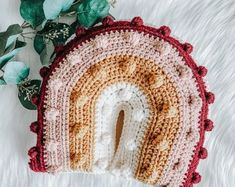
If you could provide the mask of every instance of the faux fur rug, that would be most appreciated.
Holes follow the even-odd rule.
[[[129,19],[137,15],[141,16],[146,23],[157,26],[164,25],[168,25],[172,30],[172,34],[185,41],[189,41],[194,46],[193,57],[196,59],[197,63],[208,67],[209,72],[206,78],[211,91],[216,94],[216,101],[211,108],[210,117],[215,123],[215,127],[213,133],[207,133],[205,147],[207,147],[209,154],[207,159],[200,162],[198,170],[202,177],[202,182],[194,186],[205,187],[235,187],[235,80],[235,4],[234,0],[187,0],[118,0],[115,9],[112,10],[112,14],[118,19]],[[36,120],[36,112],[28,111],[21,106],[17,98],[17,89],[13,86],[2,86],[0,89],[0,187],[39,187],[43,186],[50,187],[63,187],[67,186],[90,187],[142,187],[146,185],[131,181],[127,181],[119,178],[115,178],[111,175],[99,176],[76,174],[63,174],[55,176],[44,174],[35,173],[28,169],[28,159],[27,152],[28,148],[34,145],[37,137],[29,131],[30,122]],[[0,8],[0,30],[5,30],[8,24],[23,22],[19,16],[19,0],[2,0]],[[27,63],[31,66],[31,77],[39,79],[38,72],[40,65],[39,57],[35,53],[32,46],[29,45],[17,58]]]

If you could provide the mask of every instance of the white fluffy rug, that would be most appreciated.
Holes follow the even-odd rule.
[[[198,170],[202,176],[202,182],[198,185],[194,185],[201,187],[235,187],[235,116],[234,112],[235,98],[235,0],[162,0],[117,0],[116,8],[112,10],[112,14],[118,19],[129,19],[137,15],[142,16],[146,23],[157,26],[164,25],[170,26],[174,35],[180,38],[184,41],[189,41],[194,47],[193,55],[198,64],[205,65],[209,70],[206,80],[207,79],[210,90],[216,94],[216,102],[211,108],[210,117],[215,123],[215,127],[213,133],[207,133],[205,146],[208,148],[209,156],[205,161],[201,161]],[[49,187],[65,187],[69,186],[88,187],[142,187],[145,185],[139,183],[127,181],[107,175],[105,176],[95,176],[76,174],[63,174],[56,176],[34,173],[29,170],[27,163],[28,160],[27,153],[28,148],[34,145],[36,136],[29,131],[29,124],[36,119],[36,112],[28,111],[22,108],[17,98],[17,89],[13,86],[0,87],[0,187],[40,187],[44,186]],[[18,14],[19,0],[1,0],[0,13],[0,30],[4,30],[10,23],[23,23]],[[37,72],[40,66],[39,58],[33,50],[32,46],[29,45],[17,58],[31,65],[31,78],[39,77]]]

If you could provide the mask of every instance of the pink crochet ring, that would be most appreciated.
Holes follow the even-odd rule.
[[[163,26],[158,29],[145,25],[139,16],[130,21],[114,21],[110,16],[103,20],[102,24],[87,30],[79,27],[76,32],[76,37],[65,46],[57,46],[56,51],[57,56],[49,68],[44,67],[39,71],[43,79],[40,96],[33,96],[32,101],[37,105],[38,113],[38,120],[30,125],[31,131],[37,134],[37,145],[29,150],[30,160],[29,164],[32,171],[53,173],[64,172],[80,172],[100,174],[107,172],[120,176],[156,186],[179,187],[190,187],[201,181],[201,177],[196,170],[199,161],[206,158],[208,154],[207,150],[203,146],[205,131],[211,131],[213,127],[213,122],[207,118],[208,112],[208,105],[214,102],[215,98],[214,94],[205,89],[203,78],[207,73],[206,67],[196,65],[190,54],[194,48],[188,43],[181,43],[170,35],[171,31],[169,27]]]

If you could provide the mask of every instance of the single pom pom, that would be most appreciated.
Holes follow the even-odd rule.
[[[59,45],[55,46],[55,52],[56,54],[60,53],[64,50],[64,46],[62,45]]]
[[[140,17],[134,17],[131,22],[132,25],[137,26],[142,26],[144,24],[142,18]]]
[[[38,122],[32,122],[30,126],[30,130],[35,133],[37,133],[39,129]]]
[[[79,37],[84,34],[85,34],[86,31],[84,27],[78,27],[76,30],[76,36]]]
[[[39,95],[38,94],[34,94],[33,96],[32,94],[31,101],[32,103],[37,106],[39,103]]]
[[[167,36],[169,36],[171,32],[171,29],[169,27],[165,26],[161,26],[159,29],[159,31],[162,35]]]
[[[211,92],[206,92],[208,93],[205,93],[206,100],[208,104],[210,104],[214,103],[215,99],[215,95]]]
[[[102,25],[105,26],[109,26],[113,25],[114,21],[112,17],[110,16],[105,17],[102,21]]]
[[[183,44],[183,50],[189,54],[193,51],[193,46],[191,44],[187,43]]]
[[[49,71],[49,68],[45,66],[41,68],[39,72],[41,77],[43,78],[47,76]]]
[[[213,127],[214,127],[213,123],[210,119],[206,119],[204,123],[204,127],[206,131],[212,131]]]
[[[208,155],[207,149],[203,147],[201,147],[199,151],[198,155],[200,159],[206,159]]]
[[[196,184],[200,182],[201,181],[201,177],[199,173],[195,172],[194,174],[193,172],[192,179],[192,183]]]
[[[197,70],[199,75],[203,77],[206,76],[207,72],[208,72],[207,68],[206,68],[203,66],[199,66]]]
[[[28,154],[32,159],[36,158],[38,154],[38,150],[37,147],[33,147],[29,149]]]

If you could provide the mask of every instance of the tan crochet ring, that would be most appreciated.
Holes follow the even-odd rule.
[[[130,21],[115,21],[108,17],[103,20],[103,24],[90,29],[78,28],[76,32],[76,37],[65,46],[56,47],[57,56],[50,67],[45,67],[40,70],[43,81],[40,96],[34,96],[32,100],[38,109],[38,121],[31,124],[31,130],[37,134],[37,145],[29,150],[30,162],[30,168],[35,171],[54,173],[61,172],[81,172],[101,174],[107,172],[157,186],[177,187],[181,186],[188,187],[200,182],[201,176],[195,171],[200,159],[206,158],[207,150],[203,146],[205,131],[210,131],[213,127],[212,121],[207,119],[208,105],[214,102],[214,96],[211,92],[207,92],[202,77],[206,75],[207,71],[205,67],[197,66],[191,57],[192,47],[189,43],[183,44],[170,36],[170,29],[164,25],[158,29],[143,25],[142,19],[137,17]]]

